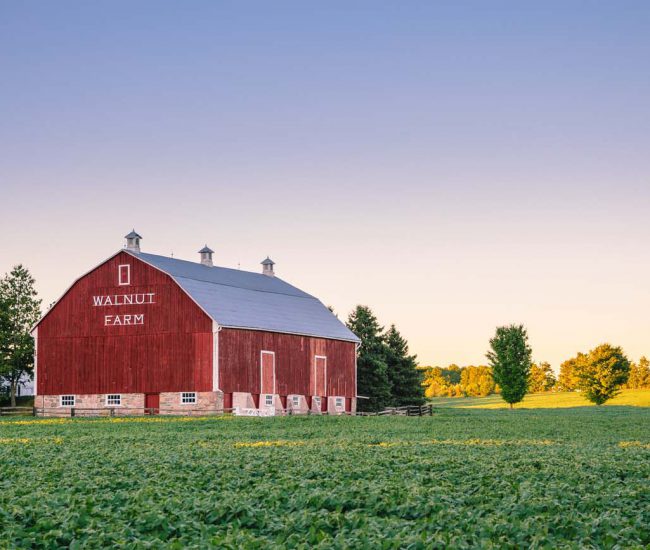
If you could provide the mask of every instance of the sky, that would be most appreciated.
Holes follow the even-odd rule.
[[[650,351],[650,3],[627,1],[464,2],[298,1],[0,1],[0,274],[21,262],[34,274],[44,305],[54,301],[78,277],[124,246],[123,236],[134,227],[143,237],[143,251],[194,260],[205,243],[215,250],[215,264],[258,272],[260,261],[270,254],[279,277],[319,297],[344,319],[356,304],[370,305],[383,325],[396,324],[422,365],[482,364],[496,326],[521,322],[527,327],[535,361],[549,361],[556,370],[563,360],[606,341],[621,346],[634,361]]]

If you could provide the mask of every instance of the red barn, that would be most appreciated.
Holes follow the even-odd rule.
[[[275,277],[272,260],[264,259],[262,274],[212,266],[212,251],[207,246],[200,251],[201,262],[192,262],[140,252],[140,236],[134,231],[126,236],[127,246],[75,281],[38,323],[32,333],[36,340],[35,383],[36,406],[48,412],[107,408],[130,413],[147,408],[161,412],[214,411],[233,408],[241,414],[273,414],[279,409],[290,409],[294,412],[347,412],[356,410],[356,350],[359,339],[316,298]]]

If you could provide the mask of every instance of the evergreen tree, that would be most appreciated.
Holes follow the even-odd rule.
[[[397,406],[422,405],[424,401],[422,382],[422,374],[417,368],[416,355],[409,355],[408,344],[393,324],[385,335],[386,351],[385,355],[388,368],[388,378],[391,384],[392,405]]]
[[[608,344],[602,344],[589,352],[575,367],[578,380],[578,387],[584,394],[587,399],[598,405],[602,404],[617,394],[621,386],[627,382],[630,370],[630,363],[620,347],[615,347]]]
[[[37,298],[37,294],[34,286],[35,282],[28,270],[21,265],[17,265],[0,282],[0,376],[9,386],[11,402],[11,406],[15,406],[16,402],[15,398],[18,384],[22,376],[33,376],[34,348],[34,341],[29,332],[40,316],[40,308],[41,300]]]
[[[486,354],[490,362],[494,379],[500,388],[502,397],[512,408],[514,403],[520,402],[527,392],[531,363],[532,350],[528,345],[528,338],[526,329],[521,325],[512,325],[497,328],[495,337],[490,340],[491,351]]]
[[[380,411],[391,403],[391,387],[388,375],[388,368],[386,362],[385,343],[382,335],[383,329],[369,307],[358,305],[348,317],[347,327],[361,339],[361,344],[359,348],[357,362],[357,394],[370,399],[358,399],[356,408],[360,411]]]

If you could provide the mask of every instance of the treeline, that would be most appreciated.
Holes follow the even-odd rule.
[[[347,325],[361,340],[357,361],[357,395],[364,397],[357,400],[358,411],[378,411],[390,406],[420,405],[424,403],[424,395],[421,371],[417,369],[416,355],[410,355],[407,341],[392,324],[387,331],[382,327],[369,307],[358,305],[349,316]]]
[[[420,367],[424,372],[424,380],[425,394],[426,398],[439,397],[483,397],[497,393],[501,390],[494,380],[492,368],[486,365],[474,366],[460,366],[453,364],[445,368],[436,366],[432,367]],[[553,390],[557,381],[549,363],[543,362],[541,363],[532,363],[528,377],[528,392],[535,393]]]
[[[650,361],[644,356],[637,362],[628,362],[620,347],[603,344],[586,353],[580,353],[561,364],[559,376],[557,378],[549,362],[531,363],[528,373],[527,393],[535,393],[555,391],[589,391],[588,388],[598,384],[599,377],[603,377],[601,386],[635,389],[650,389]],[[433,366],[419,367],[424,373],[423,384],[426,398],[441,397],[482,397],[501,392],[494,379],[492,368],[486,365],[474,366],[460,366],[453,364],[446,367]],[[607,399],[614,395],[610,390],[606,390]],[[629,363],[629,369],[625,366]]]
[[[616,359],[623,362],[627,361],[620,347],[614,347],[608,344],[604,344],[586,353],[579,353],[561,364],[557,385],[558,389],[562,391],[575,391],[580,389],[581,383],[591,372],[596,370],[603,371],[603,375],[610,377],[615,376],[618,371],[609,367],[608,362],[614,364]],[[622,386],[628,389],[650,389],[650,361],[644,356],[637,362],[630,362],[627,371],[627,378],[620,376]]]

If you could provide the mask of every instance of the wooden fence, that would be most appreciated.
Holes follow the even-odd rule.
[[[71,417],[122,417],[152,415],[171,416],[209,416],[236,413],[235,409],[204,410],[196,409],[180,412],[176,409],[150,408],[128,408],[124,407],[82,408],[78,407],[64,408],[11,407],[0,407],[0,416],[41,416],[66,418]],[[278,409],[272,414],[260,414],[256,416],[345,416],[433,416],[434,405],[428,404],[421,406],[409,406],[388,408],[377,412],[358,412],[354,413],[346,412],[325,413],[308,411],[298,413],[290,409]]]

